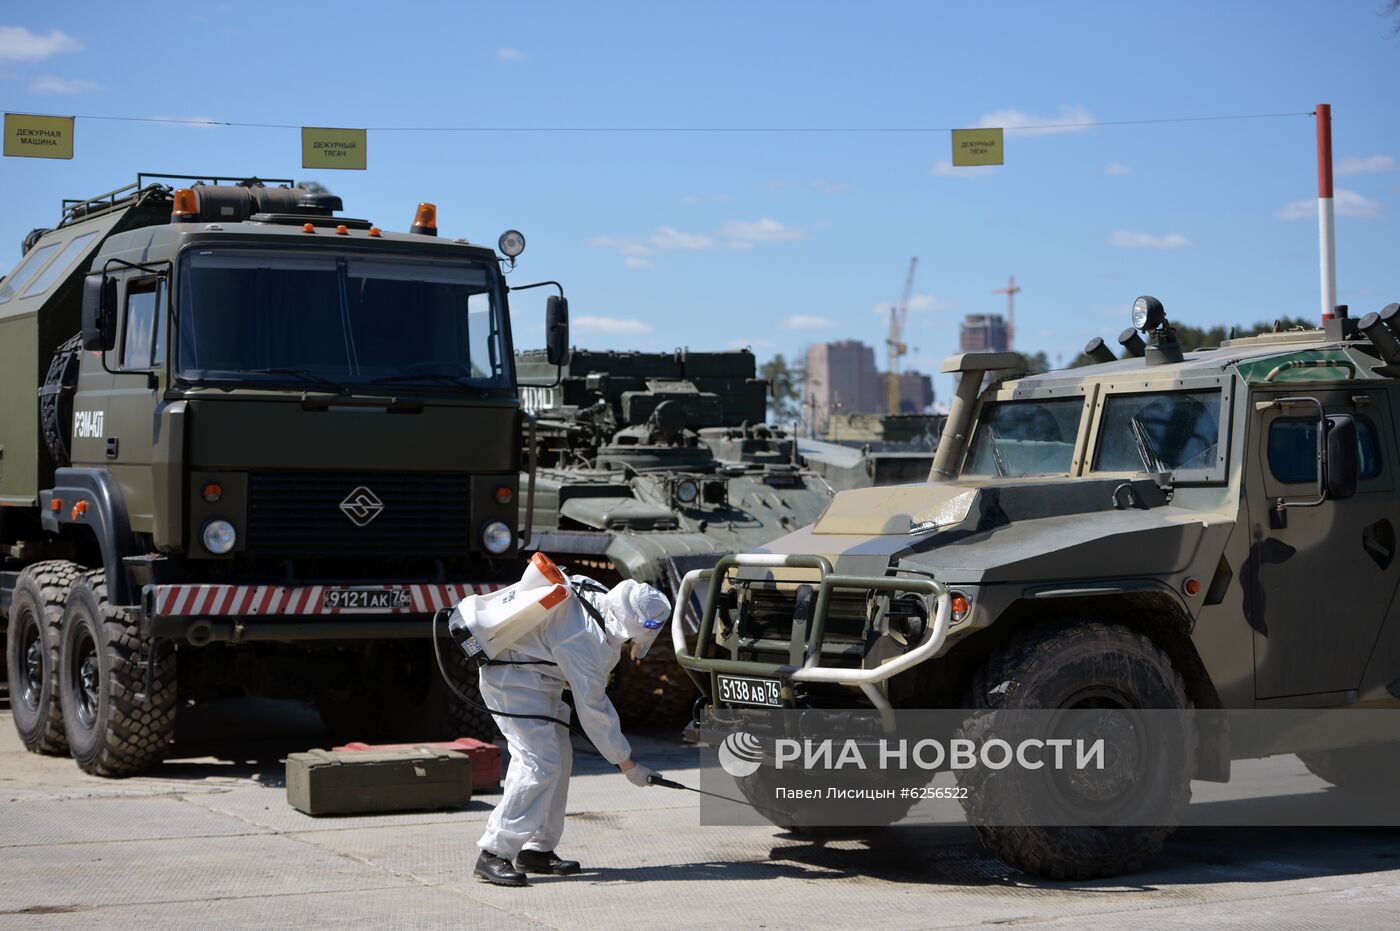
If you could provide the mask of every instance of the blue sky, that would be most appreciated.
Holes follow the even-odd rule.
[[[1116,336],[1137,294],[1158,295],[1174,320],[1204,326],[1317,313],[1314,125],[1310,117],[1118,126],[1007,134],[1005,166],[981,172],[948,169],[948,133],[558,132],[557,127],[937,127],[1107,121],[1262,113],[1308,113],[1318,101],[1334,105],[1339,298],[1359,313],[1399,299],[1400,45],[1381,0],[1273,3],[968,3],[442,4],[84,3],[13,6],[0,17],[0,106],[10,111],[336,126],[477,126],[533,128],[531,132],[443,133],[371,132],[368,172],[303,171],[296,129],[214,128],[79,119],[74,160],[0,159],[0,258],[10,262],[25,231],[55,221],[60,201],[128,184],[139,170],[320,179],[345,199],[346,213],[405,230],[418,200],[436,201],[442,233],[490,243],[509,226],[529,239],[515,280],[560,279],[568,290],[579,345],[657,350],[752,345],[761,358],[831,339],[855,337],[882,348],[888,304],[898,297],[910,255],[920,256],[906,362],[930,372],[954,348],[962,314],[1004,309],[994,290],[1016,273],[1018,348],[1069,360],[1092,335]],[[519,345],[539,344],[544,301],[524,294],[515,309]]]

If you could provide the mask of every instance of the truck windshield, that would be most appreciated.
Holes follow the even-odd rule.
[[[1007,477],[1069,473],[1083,405],[1082,398],[1039,401],[1029,400],[993,403],[984,406],[975,430],[963,474]]]
[[[326,389],[381,384],[439,389],[508,387],[510,383],[494,269],[482,264],[431,262],[393,256],[230,250],[191,250],[182,257],[177,322],[179,376],[186,380],[317,384]]]
[[[1105,472],[1146,472],[1157,473],[1213,469],[1218,465],[1221,397],[1219,390],[1110,396],[1105,402],[1093,470]]]

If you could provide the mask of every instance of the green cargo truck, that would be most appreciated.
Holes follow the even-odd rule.
[[[436,236],[435,207],[421,204],[410,233],[385,232],[367,221],[337,216],[341,199],[284,182],[141,175],[136,183],[90,200],[65,201],[59,225],[27,236],[23,258],[0,284],[0,613],[6,622],[7,675],[15,726],[30,751],[71,754],[83,769],[101,775],[128,775],[160,760],[172,738],[176,707],[233,693],[314,699],[331,727],[418,737],[471,735],[490,723],[449,696],[431,662],[429,621],[438,607],[516,576],[523,416],[518,400],[503,261],[513,265],[524,239],[512,232],[501,238],[502,251]],[[567,347],[567,307],[561,296],[549,300],[551,347]]]

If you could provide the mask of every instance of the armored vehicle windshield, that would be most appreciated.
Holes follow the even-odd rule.
[[[283,250],[277,252],[230,248],[187,250],[181,261],[176,312],[178,343],[176,370],[180,379],[191,382],[246,382],[250,376],[273,383],[320,380],[339,387],[410,383],[416,388],[452,390],[468,385],[486,389],[510,389],[509,354],[503,350],[503,319],[497,270],[484,263],[417,261],[394,256]]]

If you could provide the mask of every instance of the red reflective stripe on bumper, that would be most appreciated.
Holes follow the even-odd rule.
[[[246,586],[201,584],[157,586],[154,599],[155,613],[159,616],[239,616],[251,614],[262,616],[296,616],[342,614],[342,610],[324,608],[322,593],[340,589],[409,590],[411,604],[405,608],[374,610],[344,609],[344,614],[430,614],[442,608],[452,606],[470,594],[485,594],[503,587],[495,583],[463,584],[433,584],[361,586],[327,586],[313,585],[290,588],[279,586]]]

